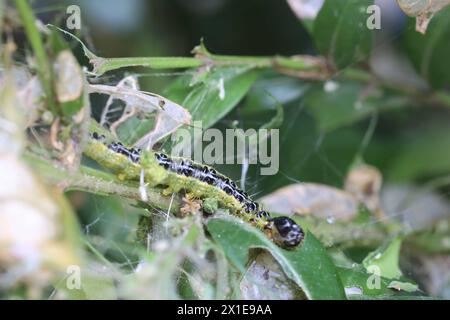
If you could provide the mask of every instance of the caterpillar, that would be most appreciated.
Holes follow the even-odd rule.
[[[304,233],[301,227],[294,221],[287,217],[273,217],[266,211],[245,192],[239,188],[233,181],[213,168],[202,164],[196,163],[189,159],[172,157],[160,152],[144,151],[138,148],[128,148],[120,142],[105,143],[106,137],[93,131],[84,152],[87,156],[97,161],[102,165],[115,171],[120,179],[138,180],[143,169],[145,182],[151,185],[163,185],[167,187],[163,193],[168,194],[184,190],[197,198],[215,198],[223,206],[229,209],[238,216],[263,231],[274,243],[283,248],[288,249],[297,247],[304,238]]]

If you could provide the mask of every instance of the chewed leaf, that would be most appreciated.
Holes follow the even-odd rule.
[[[397,0],[400,7],[407,15],[416,18],[416,31],[425,34],[429,23],[436,13],[444,8],[450,4],[450,0]]]
[[[146,134],[140,138],[136,145],[141,147],[148,145],[152,146],[161,139],[177,130],[182,125],[190,124],[191,120],[191,116],[189,112],[181,106],[163,97],[153,93],[145,92],[125,86],[90,85],[91,92],[100,93],[109,95],[113,99],[118,99],[124,101],[129,109],[130,113],[136,114],[140,113],[146,115],[155,114],[155,123],[152,131]]]
[[[440,89],[447,88],[450,80],[450,73],[449,69],[442,61],[442,57],[447,57],[450,53],[450,45],[448,40],[450,35],[450,7],[446,7],[434,15],[434,17],[427,27],[427,31],[425,35],[415,32],[412,27],[414,22],[411,18],[405,30],[404,42],[407,53],[415,68],[422,78],[426,80],[429,85],[434,89]]]
[[[276,246],[259,231],[247,224],[235,218],[229,217],[221,217],[217,216],[209,219],[207,222],[207,227],[215,241],[221,245],[228,258],[241,272],[245,272],[248,259],[249,249],[259,248],[268,250],[280,265],[287,277],[294,281],[303,291],[308,299],[345,299],[345,294],[334,265],[323,246],[320,243],[312,234],[308,232],[303,243],[297,249],[290,251],[284,250]]]
[[[267,210],[283,214],[312,214],[318,217],[329,219],[334,218],[341,220],[349,220],[356,216],[358,212],[358,203],[354,197],[349,193],[329,186],[311,183],[302,183],[284,187],[262,198],[261,202]]]
[[[384,214],[380,204],[380,194],[382,182],[382,176],[380,171],[376,167],[365,164],[357,164],[351,168],[346,177],[345,182],[345,190],[354,196],[359,202],[364,204],[369,210],[381,218]]]
[[[84,82],[82,71],[75,58],[69,50],[65,50],[60,52],[56,58],[55,66],[56,76],[56,90],[58,101],[61,103],[66,103],[71,102],[80,98],[83,90]]]
[[[304,299],[303,293],[301,291],[296,285],[288,280],[282,269],[273,256],[266,251],[263,251],[254,258],[240,283],[241,298],[253,300],[273,300],[277,299],[281,300]]]
[[[38,76],[32,76],[26,68],[16,66],[11,69],[10,76],[13,84],[17,91],[16,95],[19,102],[14,103],[14,107],[22,111],[22,115],[26,118],[23,120],[27,125],[34,124],[39,118],[39,112],[43,110],[44,106],[44,101],[40,98],[44,93],[40,82]],[[4,90],[8,89],[7,84],[7,79],[8,73],[4,72],[4,70],[0,70],[0,87]],[[3,139],[1,143],[10,142],[6,139]],[[5,104],[1,104],[4,111],[6,108]],[[11,127],[10,130],[14,128]]]
[[[450,3],[450,0],[397,0],[400,7],[406,14],[410,16],[415,17],[421,14],[435,12],[437,12]]]

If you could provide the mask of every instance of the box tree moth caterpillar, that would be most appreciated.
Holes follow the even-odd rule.
[[[304,238],[304,232],[293,220],[287,217],[272,217],[265,211],[246,193],[238,188],[234,182],[211,167],[183,158],[170,157],[162,153],[142,150],[137,148],[128,148],[119,142],[105,143],[105,136],[93,132],[83,153],[95,160],[102,165],[115,171],[120,179],[133,180],[139,180],[142,170],[144,174],[145,183],[154,186],[165,186],[164,194],[168,194],[184,191],[194,198],[202,199],[215,198],[222,207],[229,209],[232,213],[263,231],[273,242],[284,248],[296,248]]]

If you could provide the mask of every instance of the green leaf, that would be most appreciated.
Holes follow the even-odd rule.
[[[329,60],[336,68],[341,69],[351,64],[363,59],[367,59],[371,51],[373,34],[367,27],[366,22],[370,15],[366,11],[368,7],[373,4],[373,0],[326,0],[315,21],[313,35],[317,49],[322,55],[326,56]]]
[[[3,25],[4,11],[5,13],[4,8],[5,4],[3,0],[1,0],[0,3],[0,32],[3,32]]]
[[[312,84],[291,77],[268,74],[256,81],[255,83],[249,91],[243,103],[241,113],[243,116],[260,114],[264,112],[274,110],[277,105],[275,102],[285,105],[297,100],[303,96],[308,91]]]
[[[441,254],[450,254],[450,230],[447,228],[442,229],[440,225],[448,226],[445,220],[443,220],[439,223],[431,230],[425,230],[422,232],[416,232],[411,234],[405,239],[408,243],[408,245],[413,246],[416,250],[423,251],[430,253]]]
[[[259,72],[247,66],[244,67],[240,66],[238,67],[217,67],[205,74],[201,75],[197,75],[197,80],[191,75],[181,76],[165,90],[164,96],[178,103],[187,109],[191,113],[193,121],[199,120],[203,121],[203,128],[207,128],[211,126],[221,119],[237,105],[246,94],[256,80]]]
[[[388,287],[390,281],[384,278],[380,277],[379,280],[379,286],[373,285],[371,278],[375,276],[358,267],[350,268],[339,267],[338,269],[339,275],[344,286],[347,294],[347,298],[351,298],[351,296],[361,295],[367,297],[376,297],[383,296],[392,295],[396,292]]]
[[[369,273],[364,270],[359,266],[348,268],[338,267],[339,275],[346,290],[347,298],[352,299],[361,299],[380,298],[397,299],[402,297],[405,293],[418,292],[419,288],[417,284],[406,281],[391,280],[388,278],[398,278],[402,275],[398,265],[398,256],[401,242],[401,238],[397,237],[393,241],[386,244],[374,252],[370,253],[363,262],[364,267],[368,268]],[[373,266],[377,266],[380,272],[374,272]]]
[[[121,125],[118,128],[117,132],[119,137],[121,141],[127,145],[133,145],[141,138],[155,128],[155,123],[154,119],[139,119],[139,117],[135,116],[126,121]]]
[[[390,288],[397,289],[395,290],[400,290],[408,292],[414,292],[418,290],[418,285],[413,283],[396,281],[391,281],[388,286]]]
[[[247,224],[235,218],[226,216],[222,217],[217,216],[209,219],[207,222],[207,227],[213,238],[223,249],[228,258],[241,272],[245,272],[248,259],[249,250],[255,248],[260,248],[268,250],[278,262],[287,276],[300,286],[309,299],[345,299],[344,291],[333,263],[324,248],[320,243],[311,233],[307,232],[304,242],[297,248],[291,251],[283,250],[272,243],[263,233]]]
[[[117,294],[113,275],[106,272],[101,273],[97,271],[85,267],[80,274],[80,278],[79,282],[80,286],[79,288],[75,287],[71,288],[69,285],[71,282],[70,278],[64,278],[54,285],[59,291],[63,292],[63,296],[70,300],[113,300],[117,299]]]
[[[87,299],[92,300],[96,300],[100,299],[107,300],[112,300],[117,299],[117,295],[114,283],[114,280],[112,276],[107,276],[96,274],[95,273],[91,275],[85,275],[82,279],[82,288],[85,294]]]
[[[282,125],[284,118],[284,112],[283,105],[274,98],[276,105],[276,113],[271,120],[261,126],[261,129],[266,129],[268,130],[273,129],[277,129]]]
[[[328,132],[353,123],[368,117],[375,111],[384,111],[402,107],[406,105],[406,98],[394,96],[390,96],[378,89],[367,91],[365,85],[354,82],[337,82],[331,81],[323,85],[317,86],[308,93],[305,99],[305,104],[312,113],[318,124],[319,129],[323,132]]]
[[[402,143],[396,153],[391,156],[388,174],[389,180],[406,181],[423,177],[446,174],[450,171],[450,139],[444,138],[450,136],[450,130],[447,124],[434,122],[433,128],[422,130],[418,130],[414,133],[410,133],[402,139]],[[414,143],[409,142],[414,141]]]
[[[422,35],[414,30],[415,19],[410,18],[406,29],[404,42],[405,44],[406,52],[415,67],[419,73],[433,88],[437,89],[450,86],[450,66],[445,61],[445,57],[450,57],[450,43],[448,40],[450,37],[450,6],[437,13],[429,25],[426,34]]]
[[[70,47],[68,43],[64,40],[59,32],[55,29],[50,29],[51,31],[50,35],[48,37],[49,46],[51,47],[51,53],[54,58],[58,53],[59,53],[65,50],[70,50]]]
[[[364,259],[363,264],[367,271],[374,274],[374,268],[377,268],[380,276],[390,279],[397,279],[401,277],[402,273],[399,267],[399,255],[402,241],[401,237],[397,236],[392,240],[387,242],[380,247],[376,250],[368,254],[368,256]]]
[[[370,115],[375,110],[375,106],[366,99],[363,101],[359,101],[358,96],[363,89],[363,85],[355,83],[341,83],[333,82],[332,85],[336,86],[336,90],[328,92],[322,87],[318,87],[311,91],[306,97],[305,104],[312,113],[318,124],[319,131],[328,132],[338,128],[352,123]]]
[[[323,4],[324,0],[306,0],[308,1],[300,0],[287,0],[287,2],[293,12],[302,23],[305,28],[311,34],[313,29],[315,19]]]

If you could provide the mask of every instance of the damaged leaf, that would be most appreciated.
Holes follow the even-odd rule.
[[[135,144],[140,147],[152,146],[157,142],[175,131],[183,125],[190,124],[191,117],[188,111],[176,103],[156,94],[148,92],[141,91],[136,87],[126,85],[125,81],[116,86],[100,85],[90,85],[91,93],[99,93],[109,95],[111,99],[118,99],[124,101],[126,105],[124,113],[125,120],[133,115],[141,113],[145,115],[155,114],[155,123],[152,131],[141,137]]]
[[[349,193],[329,186],[311,183],[302,183],[284,187],[260,199],[261,202],[268,211],[276,212],[282,214],[293,214],[306,215],[311,214],[318,217],[326,219],[337,219],[346,221],[350,220],[358,214],[358,201]]]
[[[258,248],[268,250],[280,265],[287,276],[302,289],[308,299],[345,299],[344,291],[341,283],[338,277],[335,267],[323,246],[320,243],[312,234],[308,232],[305,237],[304,241],[299,247],[294,250],[283,250],[271,242],[263,233],[243,222],[235,218],[229,216],[217,217],[210,218],[207,222],[207,227],[215,241],[220,244],[228,258],[241,272],[245,272],[248,259],[249,249]],[[235,240],[240,238],[240,242]]]
[[[428,26],[430,22],[433,18],[435,14],[450,4],[450,0],[397,0],[399,6],[408,16],[416,18],[416,31],[425,34],[427,30]]]

